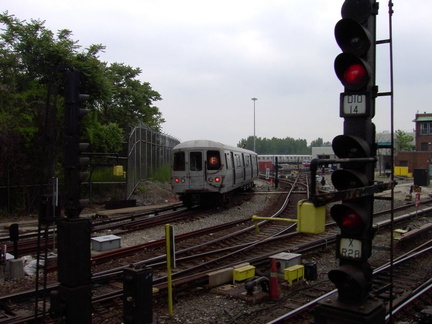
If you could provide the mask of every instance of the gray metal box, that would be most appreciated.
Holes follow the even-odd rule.
[[[278,274],[284,276],[284,269],[292,266],[301,264],[301,254],[291,253],[286,252],[283,252],[276,254],[269,257],[271,259],[275,259],[276,261],[277,268],[278,272]]]
[[[106,236],[102,236],[91,238],[92,246],[92,250],[97,251],[103,251],[115,249],[120,248],[121,244],[121,237],[114,235],[104,235]]]

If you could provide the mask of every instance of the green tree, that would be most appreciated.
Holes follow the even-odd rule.
[[[0,37],[0,119],[1,123],[0,130],[1,145],[0,180],[4,180],[6,176],[16,183],[40,183],[46,176],[45,170],[36,173],[35,166],[53,166],[52,156],[61,148],[58,142],[58,127],[54,127],[58,122],[51,119],[57,117],[55,106],[52,102],[47,102],[48,94],[55,91],[51,85],[58,79],[54,67],[71,63],[71,55],[65,57],[65,53],[69,53],[75,49],[75,43],[68,38],[71,33],[66,30],[60,30],[55,38],[52,32],[44,28],[43,22],[33,20],[29,23],[22,22],[12,16],[6,14],[0,15],[1,32]]]
[[[116,153],[122,151],[123,147],[124,138],[123,131],[116,123],[109,123],[104,125],[99,122],[96,117],[97,113],[94,111],[90,113],[89,119],[86,123],[87,127],[85,129],[85,137],[89,139],[89,143],[91,143],[90,151],[95,152],[112,153]]]
[[[310,142],[312,143],[309,146],[310,148],[315,147],[327,147],[331,146],[331,143],[329,142],[324,142],[322,138],[319,138]]]
[[[66,29],[60,30],[55,34],[44,26],[45,22],[39,20],[21,21],[6,11],[0,15],[0,184],[10,183],[14,185],[44,183],[55,173],[55,166],[60,166],[62,156],[64,103],[63,99],[64,69],[69,66],[78,69],[81,73],[81,85],[80,92],[90,94],[90,99],[86,104],[91,113],[90,117],[83,120],[85,132],[83,140],[89,141],[92,151],[119,152],[127,138],[129,130],[141,122],[159,130],[164,120],[160,111],[152,102],[162,99],[159,93],[151,88],[150,83],[139,81],[140,69],[117,63],[109,65],[100,61],[98,56],[106,48],[98,43],[83,50],[72,37],[72,32]]]
[[[143,83],[137,79],[141,72],[140,68],[134,68],[118,63],[114,63],[106,69],[107,76],[109,80],[111,88],[111,95],[102,99],[99,112],[101,120],[107,123],[117,121],[120,127],[127,133],[130,127],[135,126],[141,121],[154,129],[159,131],[162,123],[165,122],[160,111],[152,102],[161,100],[160,94],[152,89],[149,83],[145,82]]]
[[[311,154],[311,149],[307,145],[307,141],[304,139],[295,139],[288,137],[282,139],[274,137],[270,139],[264,138],[256,138],[256,152],[261,155],[272,154],[282,155],[297,154]],[[253,136],[251,136],[246,139],[241,139],[237,146],[242,147],[249,149],[253,149]]]
[[[412,144],[414,139],[413,136],[412,136],[401,130],[397,130],[395,133],[395,147],[396,151],[410,151],[414,149],[414,145]]]

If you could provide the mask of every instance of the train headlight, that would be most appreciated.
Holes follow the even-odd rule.
[[[213,182],[213,178],[211,177],[209,177],[208,180],[208,182]]]

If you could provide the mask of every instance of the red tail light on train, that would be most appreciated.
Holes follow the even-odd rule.
[[[182,178],[181,179],[176,177],[175,179],[174,177],[174,182],[177,184],[181,182],[182,183],[184,183],[185,182],[185,178],[184,177]]]
[[[219,183],[217,182],[221,182],[221,178],[219,177],[214,177],[216,178],[210,177],[206,180],[209,182],[214,182],[212,181]]]

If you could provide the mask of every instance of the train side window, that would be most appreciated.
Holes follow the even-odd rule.
[[[207,169],[210,170],[219,170],[221,166],[220,155],[219,151],[207,151]]]
[[[240,155],[235,155],[236,159],[236,164],[237,168],[241,168],[242,166],[241,162],[241,158]]]
[[[178,153],[174,153],[173,170],[176,171],[185,171],[185,153],[183,152],[176,152]]]
[[[201,171],[202,169],[202,153],[200,152],[190,152],[190,171]]]

